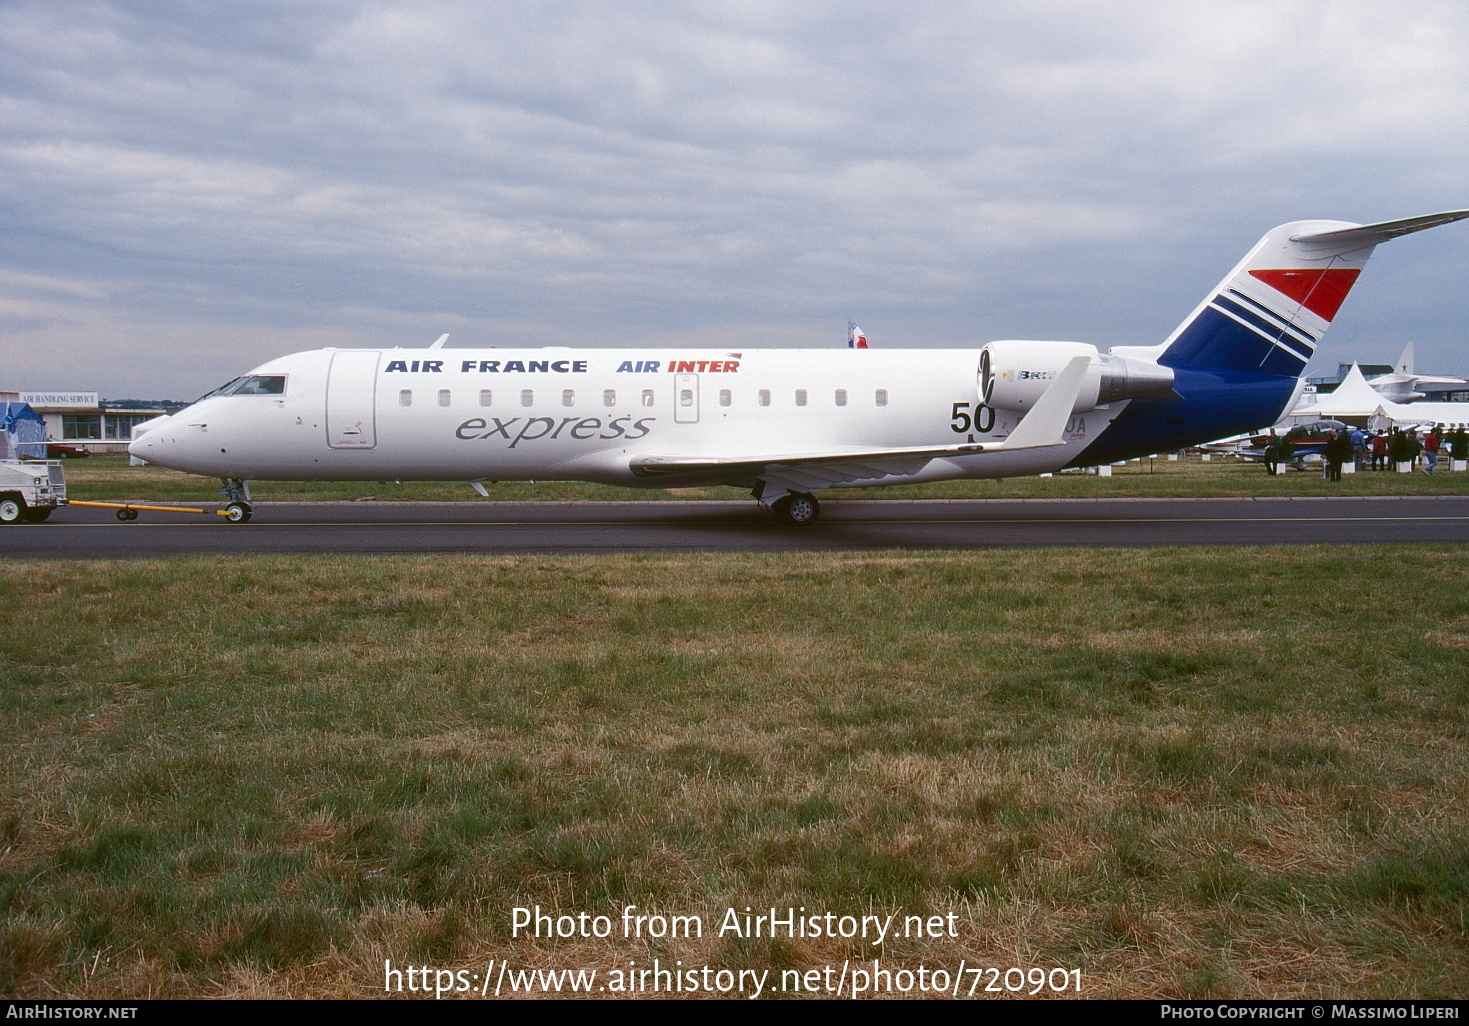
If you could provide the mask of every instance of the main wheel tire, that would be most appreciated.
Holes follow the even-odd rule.
[[[23,515],[24,522],[33,523],[40,523],[45,521],[53,511],[50,507],[44,508],[35,508],[27,509]]]
[[[820,507],[815,497],[805,493],[793,493],[783,497],[774,504],[772,508],[777,518],[787,525],[802,527],[815,523],[819,517]]]
[[[123,508],[116,511],[116,518],[122,522],[130,522],[138,519],[138,513],[136,510]]]
[[[0,497],[0,524],[10,524],[20,522],[25,515],[27,508],[23,500],[12,496]]]
[[[248,503],[236,501],[226,505],[226,518],[232,523],[244,523],[249,521],[252,515],[252,510]]]

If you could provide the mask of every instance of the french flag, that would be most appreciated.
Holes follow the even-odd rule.
[[[865,335],[855,322],[849,322],[849,334],[848,347],[855,349],[864,349],[868,348],[868,343]]]

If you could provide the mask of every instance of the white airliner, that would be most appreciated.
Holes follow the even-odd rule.
[[[1354,363],[1346,376],[1333,392],[1320,397],[1308,405],[1303,400],[1281,423],[1297,424],[1328,418],[1347,420],[1379,429],[1389,424],[1401,427],[1442,425],[1454,427],[1469,425],[1469,402],[1426,402],[1396,403],[1374,388],[1363,375],[1359,366]]]
[[[1469,384],[1464,378],[1417,374],[1414,369],[1414,342],[1408,341],[1399,357],[1393,373],[1376,376],[1368,381],[1369,385],[1392,403],[1407,404],[1424,398],[1425,393],[1420,388],[1442,391]]]
[[[325,349],[270,360],[139,434],[129,452],[148,462],[223,479],[234,520],[248,520],[250,480],[463,480],[482,493],[484,480],[574,480],[653,487],[725,484],[750,488],[755,499],[787,523],[810,524],[820,515],[816,494],[828,488],[1031,475],[1171,450],[1274,424],[1298,397],[1301,373],[1377,243],[1468,217],[1462,210],[1364,226],[1339,221],[1298,221],[1270,231],[1164,342],[1153,346],[1097,347],[1069,341],[994,341],[976,349],[938,350],[442,349],[443,336],[427,350]]]

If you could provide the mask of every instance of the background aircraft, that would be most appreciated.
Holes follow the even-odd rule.
[[[1324,419],[1298,424],[1288,429],[1282,428],[1277,433],[1278,437],[1286,439],[1291,446],[1290,455],[1279,463],[1301,470],[1310,462],[1319,461],[1322,457],[1331,430],[1335,430],[1344,434],[1352,429],[1349,425],[1339,420]],[[1210,452],[1260,462],[1268,462],[1270,457],[1267,450],[1273,439],[1269,433],[1256,433],[1250,435],[1209,444],[1203,447]]]
[[[1405,345],[1392,374],[1375,376],[1367,381],[1370,386],[1386,398],[1395,403],[1409,403],[1424,398],[1425,392],[1419,390],[1426,388],[1438,391],[1469,384],[1464,378],[1415,374],[1414,343],[1410,341]]]
[[[1394,425],[1400,427],[1441,424],[1455,427],[1469,425],[1469,403],[1455,402],[1426,402],[1396,403],[1372,387],[1357,365],[1353,364],[1347,375],[1334,392],[1318,397],[1314,403],[1297,405],[1284,420],[1293,424],[1307,423],[1329,418],[1349,421],[1359,426],[1382,428]]]
[[[1335,221],[1298,221],[1269,231],[1163,343],[1101,350],[1080,342],[1004,340],[973,350],[572,350],[442,349],[443,337],[428,350],[317,350],[274,359],[138,434],[129,452],[150,462],[224,479],[227,493],[247,516],[250,479],[466,480],[484,494],[483,480],[582,480],[641,486],[738,485],[787,523],[809,524],[820,514],[816,495],[826,488],[1029,475],[1177,449],[1273,424],[1300,394],[1300,375],[1377,244],[1469,216],[1463,210],[1365,226]]]

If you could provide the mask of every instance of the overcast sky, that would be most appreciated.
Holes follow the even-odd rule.
[[[850,318],[880,347],[976,346],[992,338],[1065,338],[1107,345],[1158,342],[1271,225],[1309,217],[1368,222],[1469,206],[1469,5],[1457,0],[1288,2],[808,2],[218,2],[2,0],[0,17],[0,388],[97,390],[110,397],[191,397],[271,357],[318,346],[423,346],[447,330],[451,345],[843,346]],[[1349,359],[1387,363],[1415,339],[1420,371],[1469,371],[1469,224],[1455,224],[1380,247],[1311,370]]]

